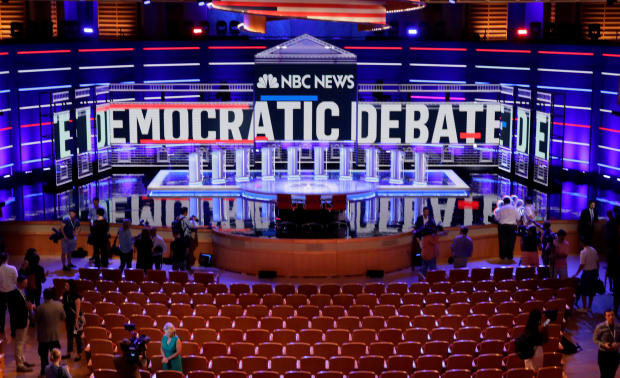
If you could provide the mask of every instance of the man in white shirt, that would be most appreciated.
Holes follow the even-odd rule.
[[[577,277],[580,272],[583,272],[580,281],[580,289],[575,302],[576,306],[581,296],[583,307],[576,310],[581,312],[590,311],[592,306],[594,296],[596,295],[596,288],[599,278],[599,264],[598,253],[592,246],[589,240],[581,239],[580,244],[583,249],[580,252],[580,265],[573,277]],[[588,299],[588,303],[586,305],[586,298]]]
[[[151,227],[151,236],[153,244],[153,251],[152,256],[155,267],[155,269],[161,269],[163,255],[165,255],[167,249],[166,244],[164,240],[161,236],[157,234],[157,230],[155,227]]]
[[[8,264],[8,255],[5,251],[0,254],[0,334],[4,334],[5,322],[5,318],[7,307],[8,307],[10,319],[12,337],[15,337],[15,333],[14,320],[12,315],[11,302],[11,293],[16,289],[17,279],[17,269],[13,266]]]
[[[515,207],[511,203],[511,199],[508,197],[504,197],[504,205],[495,213],[495,218],[499,225],[498,230],[499,251],[500,259],[503,260],[513,260],[513,255],[514,246],[516,239],[516,232],[518,223],[520,222],[521,216]]]
[[[531,199],[527,198],[525,200],[525,205],[523,213],[523,223],[525,226],[529,226],[529,225],[534,223],[536,214],[536,211],[533,205],[533,201]]]

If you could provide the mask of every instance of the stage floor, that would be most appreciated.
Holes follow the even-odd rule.
[[[418,184],[413,182],[413,172],[407,172],[402,184],[390,183],[386,177],[380,178],[378,182],[371,182],[365,181],[362,173],[355,173],[352,180],[339,180],[337,174],[330,174],[327,179],[317,179],[310,174],[290,179],[283,174],[279,174],[274,180],[263,180],[255,174],[248,182],[234,182],[234,176],[228,176],[225,184],[212,184],[209,173],[205,172],[203,181],[199,184],[189,184],[189,171],[181,170],[160,170],[147,187],[148,195],[155,198],[160,197],[242,197],[248,199],[263,201],[274,201],[278,194],[291,194],[294,200],[304,200],[306,195],[320,194],[323,200],[329,200],[334,195],[346,195],[349,201],[364,200],[379,197],[458,197],[467,196],[470,188],[454,171],[447,170],[428,170],[428,183]]]

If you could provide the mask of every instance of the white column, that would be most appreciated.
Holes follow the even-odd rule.
[[[226,157],[225,150],[218,148],[213,148],[211,151],[211,158],[212,184],[225,184],[226,178]]]
[[[373,146],[368,146],[365,150],[365,163],[366,167],[365,172],[365,176],[364,180],[368,182],[379,182],[378,173],[378,152],[379,152],[377,148]]]
[[[389,225],[395,225],[402,224],[403,220],[403,197],[390,197]]]
[[[189,161],[189,185],[201,185],[203,177],[202,170],[202,157],[200,152],[193,152],[189,154],[188,163]]]
[[[274,147],[271,146],[261,147],[261,179],[264,181],[275,181],[275,154]]]
[[[300,180],[299,164],[299,160],[300,152],[301,148],[296,146],[291,146],[286,148],[287,154],[287,180]]]
[[[339,179],[343,181],[351,181],[352,179],[351,164],[352,166],[352,148],[348,146],[341,146],[339,149]]]
[[[314,146],[314,178],[317,180],[326,180],[328,177],[325,167],[325,155],[326,147],[320,146]]]
[[[250,153],[250,147],[240,146],[235,150],[235,182],[245,182],[249,181],[249,175]]]
[[[421,151],[414,151],[414,184],[427,184],[427,157],[425,153]]]
[[[213,197],[212,200],[212,205],[213,223],[216,224],[225,220],[224,202],[222,198],[220,197]]]
[[[389,182],[392,184],[404,184],[404,176],[403,172],[404,168],[404,152],[399,149],[395,149],[390,151],[390,177]]]

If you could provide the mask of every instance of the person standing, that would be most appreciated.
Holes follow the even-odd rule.
[[[98,216],[97,212],[99,208],[103,210],[103,216],[107,221],[107,218],[106,213],[104,208],[100,206],[100,201],[98,197],[94,197],[92,203],[93,206],[89,209],[89,213],[88,218],[91,224],[92,225],[93,225],[95,220],[97,220]]]
[[[454,260],[453,261],[454,268],[463,268],[467,266],[467,261],[472,255],[474,246],[471,238],[467,236],[468,232],[468,228],[465,226],[460,227],[460,234],[456,236],[451,246],[452,255]]]
[[[598,220],[598,215],[596,207],[596,202],[592,200],[588,204],[588,208],[584,209],[581,213],[578,222],[578,233],[580,238],[591,241],[594,235],[594,226]]]
[[[598,362],[601,378],[614,378],[619,365],[620,365],[620,354],[618,350],[620,346],[620,333],[616,327],[615,322],[615,313],[613,309],[609,309],[604,312],[605,321],[597,325],[594,331],[593,338],[594,343],[598,346]]]
[[[164,333],[161,342],[162,368],[164,370],[172,370],[181,372],[183,371],[182,366],[181,354],[182,350],[182,344],[180,339],[177,335],[174,325],[171,323],[166,323],[163,328]]]
[[[504,203],[495,214],[495,219],[498,223],[499,256],[501,260],[512,260],[513,258],[514,245],[516,240],[516,234],[517,224],[519,223],[521,216],[514,206],[511,203],[510,197],[505,197],[503,201]]]
[[[596,287],[599,276],[599,264],[598,253],[591,245],[590,240],[581,240],[580,244],[583,248],[580,252],[580,264],[577,271],[573,277],[576,277],[579,273],[583,271],[580,281],[579,290],[575,303],[579,302],[579,297],[581,297],[583,307],[576,311],[584,312],[591,311],[593,299],[596,294]],[[586,296],[589,300],[586,307]]]
[[[523,213],[522,220],[524,225],[528,226],[535,223],[536,211],[534,207],[533,202],[531,198],[526,198],[525,201],[525,205],[523,208]]]
[[[92,225],[92,229],[94,254],[94,263],[96,267],[102,267],[107,268],[109,263],[108,259],[109,243],[109,223],[105,220],[104,215],[105,214],[103,208],[97,208],[97,218]]]
[[[24,357],[24,345],[26,340],[29,323],[30,314],[34,308],[33,304],[27,300],[25,290],[28,284],[28,280],[26,276],[20,275],[17,279],[17,289],[13,291],[12,296],[13,310],[12,310],[15,321],[15,354],[16,370],[18,373],[31,372],[34,365],[26,361]]]
[[[152,268],[152,255],[153,243],[150,235],[150,231],[148,228],[144,228],[141,232],[140,236],[135,239],[134,243],[134,247],[137,252],[137,256],[136,269],[144,269],[145,271]]]
[[[55,294],[53,288],[48,288],[43,291],[44,302],[36,310],[35,317],[37,328],[38,352],[41,362],[41,375],[45,375],[45,370],[48,363],[48,353],[55,348],[60,349],[59,336],[59,329],[66,318],[62,304],[54,299]]]
[[[189,253],[189,249],[185,241],[182,237],[181,234],[175,231],[173,233],[174,239],[171,243],[170,247],[172,255],[172,270],[184,270],[185,263],[187,254]]]
[[[57,348],[53,348],[50,354],[51,363],[45,367],[45,378],[72,378],[72,377],[68,370],[68,366],[61,366],[61,351]]]
[[[153,250],[152,254],[153,262],[155,266],[155,269],[161,269],[163,257],[166,251],[166,244],[164,240],[161,236],[157,234],[157,227],[151,227],[150,231],[153,244]]]
[[[418,216],[415,223],[415,227],[416,231],[419,231],[423,229],[431,222],[434,223],[434,219],[430,213],[430,211],[429,207],[424,207],[421,215]]]
[[[26,297],[29,302],[37,306],[39,305],[42,291],[42,285],[46,280],[45,270],[40,264],[40,257],[34,248],[30,248],[27,252],[24,262],[18,273],[18,274],[26,276],[28,280],[28,285],[26,288]]]
[[[567,267],[567,259],[569,251],[569,243],[566,239],[566,231],[560,229],[557,233],[557,238],[553,242],[553,246],[552,252],[550,256],[551,274],[551,278],[559,277],[560,279],[564,279],[568,278]]]
[[[435,270],[437,267],[436,263],[439,252],[438,246],[439,240],[439,236],[445,234],[441,225],[436,226],[432,221],[422,231],[421,251],[422,265],[422,274],[425,276],[428,270]]]
[[[542,310],[535,309],[530,312],[523,334],[515,339],[515,350],[518,355],[524,362],[524,366],[526,369],[535,371],[542,366],[543,352],[542,346],[548,341],[548,331],[547,326],[549,322],[544,322]]]
[[[133,253],[133,238],[130,227],[130,219],[124,219],[121,228],[119,228],[118,233],[116,238],[118,241],[118,247],[120,251],[120,264],[119,268],[122,272],[125,268],[131,269],[132,265]]]
[[[6,311],[8,309],[10,321],[11,336],[15,337],[14,317],[12,316],[11,305],[12,307],[11,298],[11,293],[16,289],[18,273],[16,268],[13,266],[8,264],[8,254],[5,252],[0,252],[0,335],[4,335]]]
[[[77,351],[77,355],[73,361],[81,361],[83,324],[80,324],[79,320],[81,309],[81,300],[82,298],[78,292],[75,280],[70,280],[65,283],[65,291],[62,297],[62,302],[65,314],[65,323],[67,335],[67,354],[62,358],[71,358],[71,354],[73,351],[73,342],[75,338]]]
[[[64,271],[69,271],[76,266],[71,263],[71,254],[76,249],[77,237],[80,231],[80,223],[77,217],[77,209],[73,208],[70,209],[69,216],[64,218],[61,224],[61,232],[63,236],[61,245],[62,249],[61,261],[62,261]]]
[[[535,226],[533,224],[527,228],[527,234],[521,237],[521,248],[522,252],[521,257],[521,265],[526,266],[538,266],[540,262],[538,251],[540,247],[540,240]]]

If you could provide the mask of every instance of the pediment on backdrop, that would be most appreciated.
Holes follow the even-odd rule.
[[[274,63],[296,63],[301,64],[305,63],[320,64],[355,64],[357,60],[356,55],[343,49],[306,34],[300,36],[261,52],[255,55],[255,61],[257,64]]]

